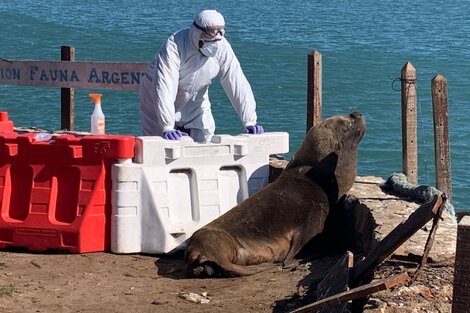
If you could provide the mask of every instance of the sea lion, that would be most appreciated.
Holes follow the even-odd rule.
[[[365,132],[365,121],[361,113],[354,112],[348,115],[331,117],[321,122],[309,131],[300,147],[282,173],[275,181],[251,196],[221,216],[194,233],[188,241],[185,256],[188,277],[219,277],[252,275],[281,263],[285,264],[293,259],[303,246],[316,235],[322,232],[326,218],[330,210],[343,195],[347,193],[352,186],[356,175],[358,145]]]

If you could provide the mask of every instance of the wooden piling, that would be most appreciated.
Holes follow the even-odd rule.
[[[436,188],[445,193],[451,203],[452,197],[451,174],[450,151],[450,145],[448,119],[448,102],[447,81],[443,75],[436,75],[432,80],[431,86],[432,90],[433,115],[434,119],[434,132],[435,156]]]
[[[61,88],[61,129],[64,130],[70,130],[70,131],[74,130],[74,88]],[[75,48],[70,46],[61,46],[61,61],[75,61]]]
[[[418,184],[418,156],[417,133],[417,102],[416,79],[416,70],[410,62],[407,62],[403,67],[401,71],[401,95],[402,117],[402,152],[403,172],[407,177],[409,183],[414,184]]]
[[[470,216],[464,216],[458,225],[456,249],[454,268],[454,278],[452,306],[452,313],[462,313],[470,311],[470,289],[468,286],[470,279]]]
[[[321,121],[322,111],[322,56],[320,52],[313,50],[308,56],[308,66],[307,89],[307,127],[306,131],[308,132],[310,128],[317,124]]]

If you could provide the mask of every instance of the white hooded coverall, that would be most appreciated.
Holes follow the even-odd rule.
[[[149,64],[146,74],[142,78],[140,93],[140,113],[143,135],[156,135],[161,136],[163,132],[180,127],[190,130],[190,135],[196,142],[206,142],[211,140],[215,130],[215,124],[208,95],[208,89],[214,78],[219,77],[224,90],[242,122],[244,127],[257,125],[256,104],[252,90],[229,43],[223,36],[218,43],[218,49],[215,57],[206,57],[199,50],[199,41],[203,32],[193,25],[189,28],[182,30],[170,36],[153,60]],[[196,17],[195,22],[202,27],[211,26],[211,23],[220,23],[220,17],[224,23],[222,15],[215,11],[211,11],[202,18]]]

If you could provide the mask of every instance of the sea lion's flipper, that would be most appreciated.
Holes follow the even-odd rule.
[[[216,262],[210,261],[203,261],[205,262],[198,263],[194,263],[190,266],[188,266],[187,271],[188,278],[189,277],[210,278],[219,277],[223,277],[224,275],[224,271]]]
[[[240,265],[232,263],[226,262],[222,265],[217,263],[213,261],[207,261],[197,264],[193,264],[187,271],[189,277],[209,278],[222,277],[249,276],[266,270],[271,269],[277,266],[281,266],[282,264],[278,262],[269,262],[252,265]]]

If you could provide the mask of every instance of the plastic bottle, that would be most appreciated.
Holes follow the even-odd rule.
[[[44,132],[40,132],[35,135],[35,140],[38,141],[50,141],[52,138],[52,134]]]
[[[101,98],[102,94],[100,94],[90,93],[89,95],[92,100],[94,103],[94,110],[91,116],[91,134],[97,135],[101,134],[105,134],[105,116],[101,108]]]

